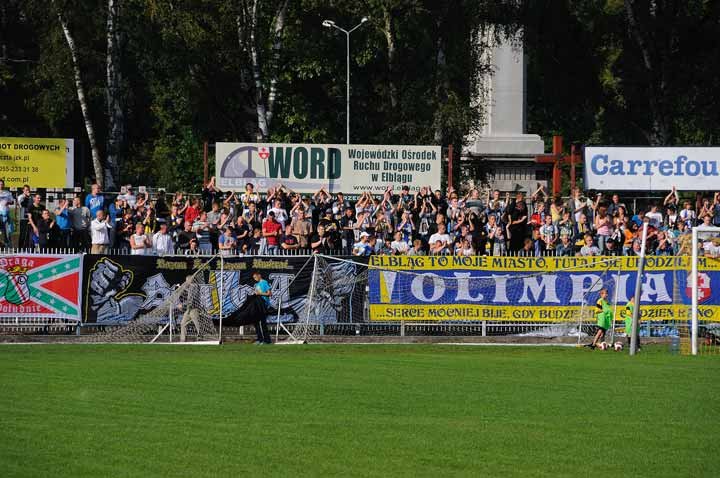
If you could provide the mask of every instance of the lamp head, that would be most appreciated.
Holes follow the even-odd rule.
[[[335,24],[335,22],[330,20],[324,20],[322,23],[323,26],[329,28],[334,26]]]
[[[368,17],[363,17],[361,20],[361,24],[367,22],[369,20]]]

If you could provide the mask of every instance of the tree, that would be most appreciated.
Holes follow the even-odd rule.
[[[82,113],[85,125],[87,136],[90,143],[93,166],[96,180],[99,184],[103,184],[104,171],[97,143],[93,121],[90,114],[90,110],[85,91],[85,87],[83,83],[78,54],[74,39],[64,15],[61,7],[57,5],[57,0],[52,0],[55,8],[57,17],[65,38],[72,61],[74,79],[78,100]]]

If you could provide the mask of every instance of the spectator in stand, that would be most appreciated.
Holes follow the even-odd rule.
[[[659,228],[664,225],[664,219],[662,213],[658,211],[658,206],[654,203],[650,204],[650,209],[645,215],[649,220],[650,227]]]
[[[371,236],[366,232],[361,232],[359,235],[359,240],[353,247],[353,256],[367,256],[371,255],[372,249],[368,242],[368,238]]]
[[[560,242],[557,246],[555,250],[557,256],[574,256],[575,247],[573,243],[572,243],[570,239],[570,235],[566,234],[561,234],[560,238]]]
[[[621,202],[618,194],[613,194],[611,200],[610,204],[608,205],[607,212],[610,217],[614,217],[617,212],[621,207],[625,211],[627,209],[624,203]]]
[[[468,257],[469,256],[474,256],[477,254],[476,251],[472,245],[470,239],[466,237],[456,244],[455,249],[455,255]]]
[[[613,234],[612,223],[612,218],[607,213],[607,207],[596,203],[594,218],[594,228],[597,240],[597,246],[601,253],[605,250],[605,244],[612,235]],[[601,199],[602,195],[598,194],[598,199]]]
[[[113,227],[109,222],[109,217],[106,217],[103,210],[97,210],[96,217],[90,224],[91,246],[91,254],[107,254],[109,251],[109,230]]]
[[[243,208],[243,213],[249,210],[250,204],[255,204],[256,207],[260,201],[260,197],[258,193],[254,189],[254,185],[251,183],[247,183],[245,187],[245,192],[240,195],[240,202]]]
[[[193,198],[190,202],[186,202],[184,214],[184,222],[186,223],[193,224],[198,218],[200,214],[201,210],[200,200],[197,198]]]
[[[332,249],[332,245],[330,239],[329,234],[327,234],[323,225],[318,225],[317,232],[311,234],[309,242],[311,248],[314,253],[328,253]]]
[[[528,210],[522,193],[518,193],[515,199],[508,207],[509,215],[508,219],[507,232],[511,252],[517,252],[524,247],[524,241],[527,236],[527,228]]]
[[[292,225],[288,224],[285,228],[285,233],[282,240],[281,245],[281,249],[284,251],[290,251],[297,250],[301,247],[298,240],[293,233]]]
[[[410,256],[422,256],[426,255],[426,253],[423,247],[423,242],[419,239],[415,239],[413,242],[413,246],[408,250],[407,255]]]
[[[585,245],[585,237],[590,231],[587,221],[587,217],[585,214],[581,214],[578,221],[575,225],[573,240],[575,244],[578,249]]]
[[[19,230],[18,247],[21,248],[28,247],[29,241],[29,221],[28,219],[29,209],[32,203],[32,197],[30,193],[30,186],[26,184],[22,187],[22,192],[17,199],[19,223]]]
[[[195,233],[198,244],[198,249],[200,253],[205,254],[212,253],[213,249],[210,232],[210,226],[207,221],[207,213],[203,211],[194,223],[192,228]]]
[[[68,204],[66,199],[60,199],[54,213],[55,217],[55,220],[58,230],[57,246],[61,248],[71,248],[71,222],[68,210]]]
[[[218,247],[220,255],[227,256],[233,254],[237,247],[237,241],[233,234],[233,229],[229,227],[225,227],[223,231],[218,240]]]
[[[135,224],[133,221],[133,215],[131,210],[127,209],[123,214],[121,219],[116,229],[116,242],[115,247],[126,253],[131,250],[130,245],[130,238],[134,232],[135,228]]]
[[[174,246],[172,238],[168,231],[168,222],[164,219],[159,219],[159,231],[152,236],[152,247],[154,254],[162,256],[165,255],[170,255],[174,254]]]
[[[392,250],[392,254],[397,255],[406,255],[410,248],[409,244],[405,241],[402,232],[398,231],[395,234],[394,239],[391,243],[390,246]]]
[[[282,227],[275,219],[275,213],[269,210],[267,219],[263,222],[262,229],[262,236],[265,238],[267,246],[267,252],[270,254],[276,254],[279,248],[279,244],[282,228]]]
[[[692,205],[690,201],[684,201],[683,208],[680,212],[680,220],[684,222],[687,228],[692,228],[695,224],[696,220],[696,216],[695,212],[692,208]]]
[[[79,197],[75,197],[73,200],[73,206],[69,211],[72,229],[72,239],[71,241],[74,248],[79,251],[83,251],[87,250],[89,243],[89,235],[91,220],[90,212],[87,207],[81,205],[81,201]]]
[[[222,193],[216,188],[215,177],[213,176],[208,183],[202,190],[201,196],[202,200],[202,205],[201,209],[206,212],[210,211],[213,203],[221,200]]]
[[[133,190],[131,185],[126,185],[124,188],[124,192],[121,191],[121,194],[118,195],[117,198],[124,202],[129,208],[134,209],[137,203],[137,197],[133,194]]]
[[[391,242],[390,238],[388,238],[383,241],[378,241],[378,247],[377,254],[382,255],[393,255],[393,250],[391,246]]]
[[[664,231],[658,231],[656,237],[657,243],[654,250],[655,255],[661,256],[674,255],[674,248],[671,240],[669,239]]]
[[[557,228],[554,223],[551,215],[546,215],[544,224],[539,228],[540,236],[545,246],[545,250],[549,251],[553,251],[557,242],[558,236],[558,232]]]
[[[85,206],[89,209],[91,217],[96,218],[98,211],[104,210],[105,203],[105,199],[101,192],[99,184],[96,183],[91,186],[91,193],[85,197]]]
[[[600,249],[594,244],[594,240],[592,234],[586,234],[584,237],[584,244],[580,251],[579,255],[584,257],[591,256],[597,256],[601,255]]]
[[[182,253],[187,253],[190,249],[190,244],[192,240],[197,241],[195,233],[193,230],[193,224],[185,221],[182,231],[178,233],[177,242],[177,249]]]
[[[618,256],[622,255],[622,251],[620,247],[619,248],[618,243],[615,239],[611,238],[606,241],[604,253],[605,256]]]
[[[353,246],[356,241],[355,234],[356,230],[355,226],[356,224],[356,220],[353,209],[349,206],[345,208],[345,212],[340,221],[340,225],[342,232],[342,241],[343,253],[347,255],[351,255]]]
[[[209,227],[210,233],[210,239],[214,249],[217,248],[218,240],[220,233],[219,229],[221,218],[220,204],[217,202],[213,202],[211,205],[211,210],[207,214],[207,222]]]
[[[50,235],[55,223],[50,217],[50,212],[46,209],[42,211],[40,218],[36,221],[32,219],[32,215],[29,215],[30,226],[32,227],[36,240],[35,247],[42,249],[48,248],[50,243]]]
[[[4,180],[0,179],[0,241],[4,247],[11,247],[11,237],[14,231],[14,226],[10,214],[10,206],[15,205],[15,200],[11,192],[4,189],[5,185]]]
[[[237,242],[237,250],[242,250],[242,248],[246,243],[252,234],[252,228],[245,220],[243,216],[239,216],[236,221],[234,229],[236,242]]]
[[[447,233],[444,224],[438,224],[438,231],[434,234],[430,236],[429,243],[431,244],[432,250],[436,253],[433,255],[437,255],[440,253],[446,253],[448,252],[447,248],[452,245],[452,241],[450,237]],[[441,246],[437,247],[438,242]]]
[[[142,223],[137,223],[135,227],[135,233],[130,236],[130,242],[131,255],[146,255],[149,249],[152,249],[152,242],[146,233],[145,228]]]

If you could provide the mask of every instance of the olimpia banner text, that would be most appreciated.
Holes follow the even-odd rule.
[[[679,190],[697,191],[701,190],[712,191],[716,190],[720,174],[720,148],[714,147],[587,147],[584,152],[585,162],[585,184],[587,188],[592,189],[617,191],[621,190],[660,191],[670,190],[674,186]]]
[[[4,179],[6,187],[21,187],[25,184],[29,184],[34,188],[69,188],[74,186],[74,140],[70,139],[46,138],[34,138],[0,137],[0,179]]]
[[[557,258],[464,257],[446,256],[429,257],[377,256],[371,258],[369,274],[369,302],[371,321],[417,320],[442,321],[491,320],[525,322],[576,322],[584,309],[583,318],[592,318],[593,308],[601,288],[607,288],[611,299],[616,298],[620,311],[634,293],[637,274],[637,258],[626,257],[612,258],[593,257]],[[648,257],[643,280],[641,311],[644,320],[687,320],[690,309],[691,292],[687,285],[691,260],[687,257]],[[701,304],[699,308],[699,320],[720,320],[720,261],[700,257],[698,281]]]
[[[440,187],[441,167],[441,148],[437,146],[298,144],[260,143],[228,143],[218,142],[216,146],[216,185],[223,190],[244,190],[246,184],[251,183],[263,190],[281,183],[290,189],[302,193],[313,193],[323,188],[332,193],[342,192],[353,195],[365,192],[382,193],[390,185],[397,188],[405,184],[415,191],[426,185],[436,190]]]

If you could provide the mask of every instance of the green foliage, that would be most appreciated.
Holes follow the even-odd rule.
[[[328,18],[349,29],[367,15],[369,21],[351,35],[351,134],[353,143],[453,143],[459,151],[466,137],[483,123],[484,110],[471,100],[477,91],[479,74],[488,70],[479,57],[478,32],[491,25],[498,39],[522,31],[528,65],[528,130],[549,139],[552,134],[562,134],[570,141],[591,144],[714,144],[720,134],[720,78],[713,69],[720,59],[720,7],[715,1],[632,0],[637,19],[636,28],[629,21],[625,0],[544,0],[529,2],[477,0],[290,0],[276,64],[273,56],[274,26],[281,0],[258,1],[256,40],[265,103],[271,83],[276,80],[277,96],[269,137],[276,141],[345,142],[345,34],[322,27],[321,22]],[[255,141],[258,126],[256,90],[249,48],[248,9],[252,0],[121,0],[123,93],[127,122],[128,161],[122,165],[123,181],[158,185],[168,181],[175,187],[198,186],[202,167],[197,153],[203,141]],[[4,134],[72,137],[85,143],[86,135],[76,96],[68,50],[52,6],[63,9],[75,38],[93,121],[101,149],[107,137],[106,86],[105,72],[107,0],[5,0],[0,16],[0,49],[21,62],[0,61],[0,129]],[[646,53],[638,42],[640,37],[649,39]]]

